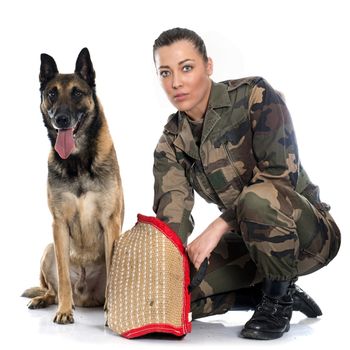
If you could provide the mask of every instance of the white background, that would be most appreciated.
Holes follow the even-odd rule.
[[[15,1],[0,2],[0,79],[1,220],[0,289],[2,317],[0,330],[2,341],[9,340],[12,347],[23,345],[56,348],[73,344],[77,348],[95,344],[125,347],[131,344],[103,329],[103,314],[99,311],[76,310],[75,325],[61,326],[52,324],[55,307],[42,311],[27,311],[26,300],[18,297],[24,289],[38,284],[39,262],[44,247],[52,240],[51,219],[46,200],[47,157],[50,146],[39,109],[40,98],[38,78],[41,52],[46,52],[54,57],[61,73],[73,72],[78,53],[85,46],[89,48],[97,76],[97,93],[103,105],[118,155],[124,189],[126,210],[124,230],[133,227],[137,213],[152,215],[153,178],[152,171],[153,151],[168,116],[174,110],[160,89],[152,59],[153,40],[164,30],[177,26],[187,27],[199,33],[207,44],[208,53],[214,60],[213,81],[256,75],[263,76],[277,89],[283,92],[294,121],[302,163],[313,181],[320,186],[322,199],[332,205],[332,213],[343,233],[343,245],[337,258],[323,270],[300,279],[299,283],[319,302],[325,314],[320,321],[302,320],[293,324],[291,331],[277,344],[298,345],[330,345],[334,342],[349,343],[346,336],[345,314],[348,310],[347,296],[349,285],[348,279],[349,225],[348,221],[349,137],[349,14],[345,1],[285,1],[271,0],[239,1],[235,0],[167,1],[136,0],[120,1],[63,0],[57,1]],[[224,346],[250,346],[258,343],[239,340],[236,335],[248,316],[238,320],[239,313],[232,312],[207,323],[194,322],[194,332],[181,342],[148,341],[131,343],[136,345],[201,347],[221,340]],[[216,208],[197,199],[194,214],[197,224],[196,235],[218,214]]]

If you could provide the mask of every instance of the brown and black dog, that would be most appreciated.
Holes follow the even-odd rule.
[[[116,154],[103,111],[95,92],[95,74],[88,50],[84,48],[77,58],[75,72],[71,74],[60,74],[53,58],[46,54],[42,54],[40,71],[41,111],[52,147],[48,162],[48,201],[50,210],[53,216],[53,237],[54,243],[47,246],[42,257],[40,275],[41,287],[30,288],[24,292],[23,296],[32,298],[28,305],[30,309],[42,308],[55,303],[59,305],[53,322],[65,324],[74,322],[73,313],[74,306],[98,306],[104,304],[105,298],[106,282],[110,265],[113,241],[117,239],[121,231],[124,213],[123,193]]]

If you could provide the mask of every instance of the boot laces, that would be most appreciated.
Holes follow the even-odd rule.
[[[269,296],[264,295],[260,303],[257,307],[253,317],[255,321],[259,321],[266,322],[266,319],[268,319],[269,323],[274,325],[277,327],[281,325],[281,320],[286,318],[291,319],[283,312],[284,304],[282,300],[282,303],[279,299],[271,298],[267,297]]]
[[[279,304],[277,299],[270,298],[264,295],[260,303],[257,308],[257,310],[263,313],[274,314],[278,311],[278,306]]]

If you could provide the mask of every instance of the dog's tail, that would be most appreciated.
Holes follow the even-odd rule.
[[[44,296],[48,290],[48,289],[41,287],[34,287],[27,289],[22,293],[21,297],[33,298],[39,296]]]

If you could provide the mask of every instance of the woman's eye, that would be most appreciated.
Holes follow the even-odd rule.
[[[192,70],[193,68],[193,67],[189,65],[185,65],[183,68],[184,73],[185,72],[188,72]]]
[[[164,78],[168,77],[170,74],[170,72],[168,71],[161,71],[160,74],[161,77]]]

